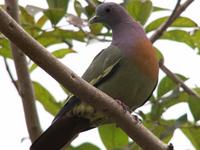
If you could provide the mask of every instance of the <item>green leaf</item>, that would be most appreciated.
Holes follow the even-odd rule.
[[[177,18],[172,24],[171,27],[196,27],[198,26],[194,21],[189,18],[185,17],[181,17]],[[168,17],[161,17],[163,18],[159,18],[155,20],[148,24],[146,28],[145,29],[145,30],[147,33],[152,31],[156,29],[160,26],[165,22],[167,21]]]
[[[186,44],[192,48],[195,48],[195,45],[191,35],[187,32],[182,30],[173,30],[165,32],[161,38],[162,39],[166,39],[175,41],[180,42],[182,42]]]
[[[148,118],[146,122],[144,119],[143,123],[145,127],[146,127],[152,132],[160,139],[164,142],[167,143],[169,142],[172,137],[175,130],[174,126],[174,122],[176,121],[172,120],[164,120],[159,118],[159,120],[155,120],[157,121],[155,123],[151,121],[150,122]]]
[[[24,25],[24,23],[33,25],[34,23],[35,25],[34,17],[30,14],[28,12],[24,7],[20,7],[20,19],[21,23],[23,23]]]
[[[34,62],[29,69],[29,71],[30,73],[35,70],[38,66],[37,66]]]
[[[12,55],[9,41],[5,38],[0,38],[0,55],[6,58],[11,58],[12,60]]]
[[[47,0],[47,1],[49,8],[50,9],[45,10],[44,13],[50,20],[53,25],[55,26],[62,18],[66,13],[67,8],[68,6],[69,0]]]
[[[47,1],[49,8],[61,8],[65,11],[66,11],[68,6],[69,0],[47,0]]]
[[[47,47],[51,45],[61,43],[65,43],[67,41],[73,40],[77,40],[83,42],[84,42],[85,35],[83,31],[76,31],[60,29],[56,28],[55,30],[51,31],[47,31],[42,33],[37,37],[36,38],[43,46]]]
[[[80,17],[81,14],[83,9],[80,2],[76,0],[74,2],[74,8],[78,16]]]
[[[60,49],[53,52],[51,54],[58,58],[60,58],[60,59],[64,57],[68,54],[71,53],[75,53],[76,51],[72,49],[66,48],[67,49],[64,48],[62,49]],[[29,69],[29,71],[30,73],[35,70],[38,66],[34,63],[33,63]]]
[[[157,97],[161,97],[162,96],[168,92],[175,89],[178,85],[172,81],[170,77],[166,76],[160,81],[160,82],[158,86],[157,95]],[[178,74],[175,74],[177,77],[184,81],[188,80],[187,79],[187,78],[182,75]]]
[[[100,126],[98,129],[101,139],[106,148],[110,150],[113,149],[121,148],[127,146],[128,144],[128,136],[119,128],[115,128],[117,127],[113,124],[109,125]]]
[[[47,21],[49,19],[44,15],[42,15],[38,20],[36,23],[37,26],[41,28],[41,26],[42,28]]]
[[[61,106],[61,104],[56,101],[56,100],[47,89],[40,84],[40,83],[33,81],[33,85],[36,99],[42,104],[46,111],[47,111],[53,115],[56,115],[59,110],[60,110]]]
[[[200,149],[200,139],[199,141],[200,137],[200,128],[199,126],[195,126],[190,123],[187,123],[189,124],[187,125],[191,127],[186,127],[181,128],[181,130],[186,136],[190,141],[195,148],[196,150]]]
[[[196,47],[198,48],[199,52],[200,55],[200,39],[199,41],[200,37],[200,30],[198,29],[199,30],[195,30],[192,35],[192,38],[194,42]]]
[[[103,30],[103,25],[101,24],[90,24],[90,26],[89,26],[92,34],[96,35],[97,34],[101,33],[102,28]]]
[[[154,47],[156,50],[156,54],[158,61],[162,59],[163,61],[164,57],[160,50],[157,49],[159,48]]]
[[[169,9],[155,6],[153,8],[153,12],[164,11],[168,11]]]
[[[66,13],[64,9],[58,8],[50,8],[48,9],[43,11],[44,14],[50,19],[51,23],[55,26],[62,18],[65,14]]]
[[[84,143],[76,147],[72,147],[72,146],[69,147],[65,150],[99,150],[101,149],[97,147],[97,146],[90,143]]]
[[[75,50],[66,48],[67,49],[62,48],[64,49],[55,50],[57,51],[52,52],[53,55],[58,58],[62,58],[66,55],[70,53],[72,53],[77,52]]]
[[[189,107],[193,116],[195,120],[196,121],[200,120],[200,98],[193,96],[189,96],[189,97],[188,101]]]
[[[152,2],[149,0],[127,0],[125,3],[125,7],[129,13],[134,19],[138,21],[139,21],[143,26],[149,17],[151,13],[153,8],[152,6]]]

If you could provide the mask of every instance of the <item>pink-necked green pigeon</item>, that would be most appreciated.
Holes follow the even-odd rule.
[[[112,42],[110,46],[99,53],[94,59],[91,64],[82,77],[90,83],[115,99],[122,101],[122,103],[126,105],[132,110],[134,110],[145,103],[151,95],[157,83],[158,77],[158,63],[156,57],[156,52],[141,26],[131,18],[123,7],[114,3],[103,3],[96,8],[96,16],[91,19],[90,23],[104,23],[112,29]],[[31,146],[31,150],[60,150],[65,144],[70,142],[76,135],[82,132],[106,123],[110,123],[112,119],[100,112],[96,110],[91,106],[82,101],[75,96],[71,96],[63,108],[59,112],[50,126]]]

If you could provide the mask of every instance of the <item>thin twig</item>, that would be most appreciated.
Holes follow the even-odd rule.
[[[172,13],[166,22],[161,25],[150,38],[151,42],[153,43],[160,38],[167,29],[180,15],[194,0],[189,0],[185,1],[181,6],[180,4],[181,0],[178,0],[174,9]],[[180,85],[188,94],[193,96],[200,97],[200,96],[191,89],[186,85],[185,85],[183,81],[171,71],[163,64],[163,60],[159,61],[160,69],[168,75],[175,83],[180,84]]]
[[[14,79],[13,75],[12,74],[9,66],[6,58],[4,56],[4,63],[9,76],[12,82],[19,94],[20,96],[20,94],[17,83]]]
[[[33,87],[32,84],[28,70],[28,68],[27,64],[26,57],[24,54],[15,44],[11,43],[11,46],[13,58],[15,65],[17,75],[18,79],[17,85],[19,94],[20,94],[22,100],[26,123],[30,139],[33,141],[41,134],[41,129],[37,112],[35,104],[35,100]],[[17,21],[15,22],[19,22],[19,9],[18,5],[17,0],[5,0],[6,8],[7,12]]]
[[[166,30],[180,15],[194,0],[188,0],[184,3],[181,6],[180,4],[181,0],[178,0],[176,5],[172,13],[166,22],[161,25],[150,38],[151,42],[153,43],[163,35],[163,34]]]
[[[200,98],[198,94],[191,89],[186,85],[184,83],[178,76],[173,73],[160,61],[159,65],[163,72],[165,72],[176,84],[180,84],[180,85],[183,89],[183,90],[189,94],[189,95],[199,97]]]

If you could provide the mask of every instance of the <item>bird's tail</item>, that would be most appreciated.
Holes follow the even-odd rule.
[[[59,150],[68,143],[72,141],[74,137],[78,136],[77,135],[77,134],[90,128],[90,122],[88,119],[77,117],[64,117],[56,120],[35,142],[31,145],[30,150]]]

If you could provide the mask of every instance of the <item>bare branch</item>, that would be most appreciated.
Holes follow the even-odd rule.
[[[188,0],[184,3],[181,6],[180,4],[181,0],[178,0],[176,5],[172,13],[166,22],[161,25],[150,38],[151,42],[153,43],[163,35],[163,34],[166,30],[180,15],[194,0]]]
[[[189,0],[185,1],[181,6],[180,4],[181,0],[177,0],[176,6],[175,7],[172,13],[166,22],[161,25],[150,38],[151,42],[153,43],[160,38],[167,29],[180,15],[194,0]],[[179,78],[163,64],[163,60],[159,62],[160,65],[160,69],[168,75],[175,83],[180,84],[181,87],[190,95],[198,97],[200,96],[196,93],[186,85],[185,85],[183,81]]]
[[[4,63],[9,76],[12,82],[19,94],[20,94],[19,91],[17,83],[14,79],[13,75],[12,74],[9,66],[6,58],[4,56]]]
[[[31,141],[34,141],[41,133],[41,129],[36,109],[35,102],[34,93],[31,80],[29,75],[26,58],[23,52],[17,47],[12,43],[11,42],[11,47],[14,61],[18,78],[18,90],[20,97],[21,95],[23,105],[26,123],[29,134]],[[19,10],[17,2],[17,0],[5,0],[6,5],[6,9],[9,14],[18,22],[19,22],[19,13],[18,15]]]
[[[97,109],[103,111],[108,115],[112,117],[112,118],[117,124],[120,127],[139,145],[144,149],[168,150],[168,146],[165,144],[155,136],[147,129],[141,124],[134,120],[130,113],[124,111],[122,107],[113,99],[109,96],[94,87],[79,77],[63,64],[59,61],[53,56],[40,44],[29,35],[4,11],[0,8],[0,19],[1,17],[0,26],[0,31],[8,38],[13,42],[26,54],[36,63],[54,78],[61,84],[68,89],[78,97],[82,100],[88,103]]]
[[[191,89],[186,85],[185,84],[182,80],[168,69],[163,63],[163,61],[162,63],[160,60],[159,65],[163,72],[165,72],[176,84],[180,84],[180,85],[183,89],[183,90],[189,94],[190,95],[195,96],[200,98],[198,94],[194,91]]]

